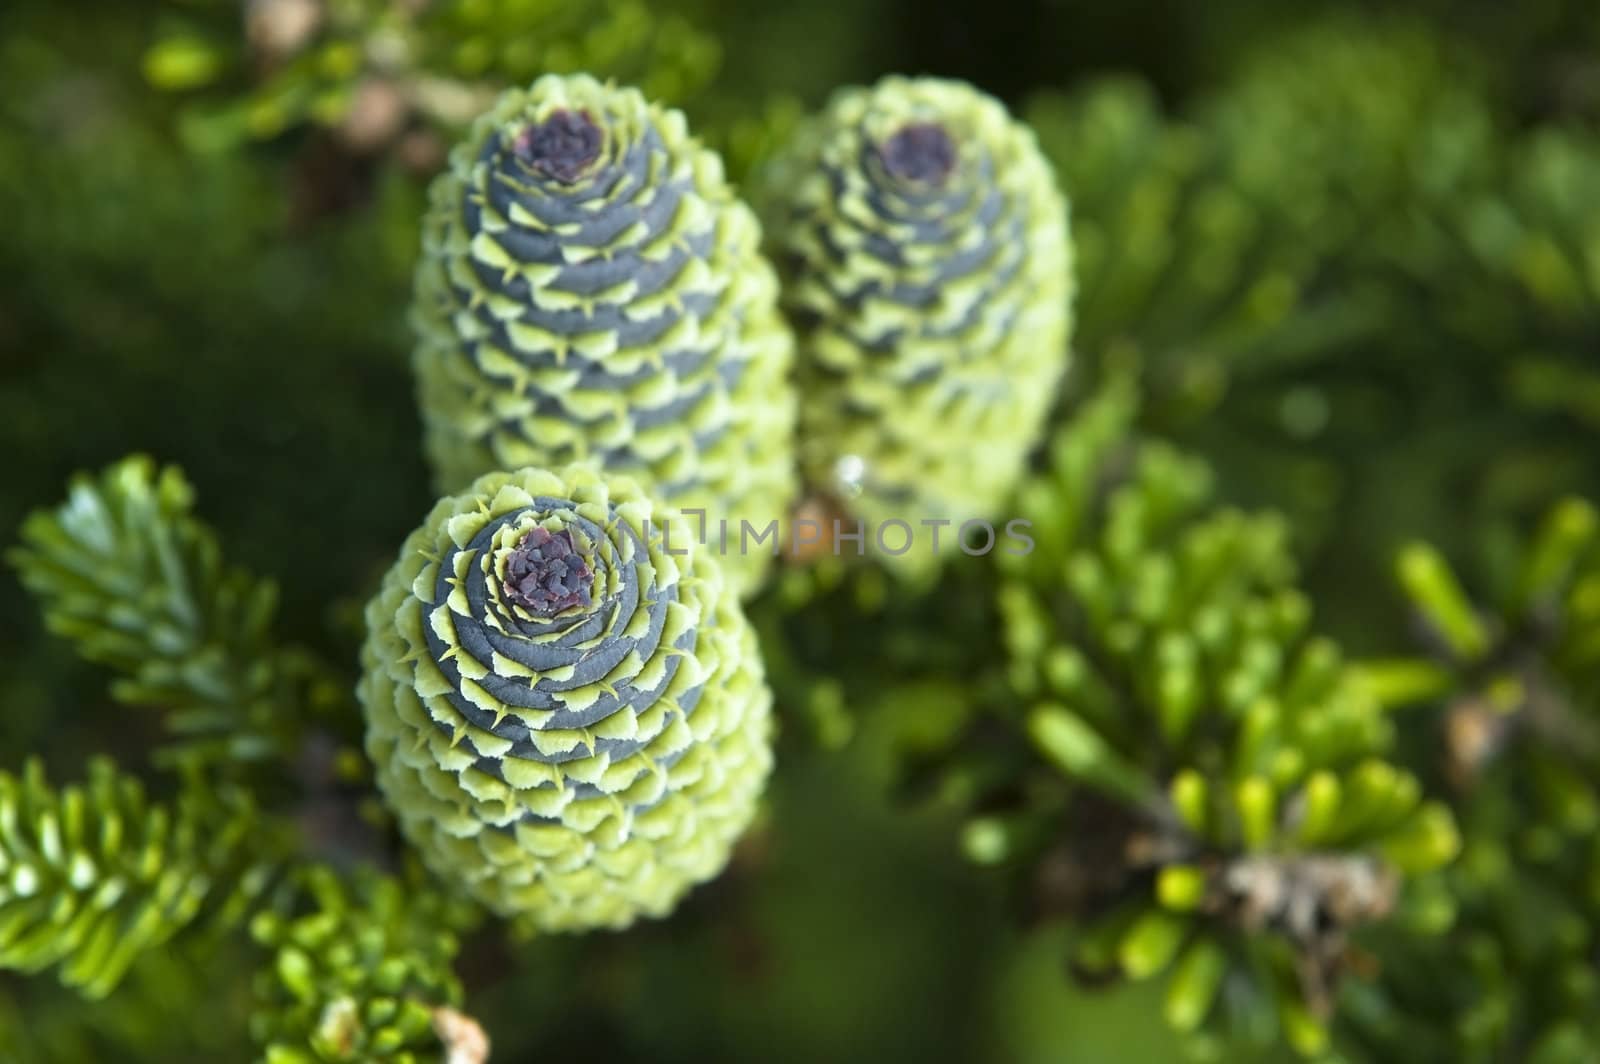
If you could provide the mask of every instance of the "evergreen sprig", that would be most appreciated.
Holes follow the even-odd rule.
[[[1082,407],[1052,443],[1050,467],[1021,492],[1038,532],[1036,551],[1010,560],[1000,601],[1015,701],[998,712],[1006,728],[980,718],[952,756],[947,794],[964,795],[974,810],[963,836],[970,858],[1030,870],[1035,910],[1082,922],[1072,962],[1083,977],[1143,979],[1167,973],[1165,1016],[1202,1057],[1216,1058],[1232,1039],[1286,1042],[1309,1057],[1329,1049],[1335,989],[1348,964],[1352,930],[1406,910],[1405,879],[1433,871],[1454,857],[1459,841],[1447,807],[1424,798],[1419,780],[1386,759],[1393,729],[1379,702],[1332,642],[1311,631],[1309,604],[1293,585],[1294,569],[1282,520],[1218,507],[1206,466],[1162,444],[1130,435],[1138,399],[1126,381],[1117,381]]]
[[[30,759],[20,776],[0,772],[0,967],[29,973],[59,965],[62,981],[94,999],[109,994],[140,954],[159,946],[208,911],[225,920],[237,918],[242,908],[270,879],[273,848],[262,845],[258,823],[246,796],[234,790],[218,791],[192,783],[173,804],[151,803],[138,779],[120,772],[108,758],[91,760],[85,783],[53,788],[40,761]]]
[[[194,492],[177,468],[158,469],[150,458],[135,455],[113,465],[98,476],[75,477],[64,505],[32,514],[22,526],[20,547],[9,555],[25,586],[40,600],[49,629],[72,642],[84,658],[120,673],[111,690],[121,702],[162,708],[178,749],[187,756],[252,760],[293,751],[302,724],[313,710],[349,700],[316,659],[305,650],[276,644],[271,632],[277,597],[274,584],[224,564],[215,533],[192,515]]]

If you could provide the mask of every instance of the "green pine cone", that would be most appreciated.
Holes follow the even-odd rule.
[[[689,524],[654,507],[636,482],[579,465],[558,473],[533,470],[485,475],[463,494],[443,499],[406,543],[369,610],[361,695],[368,720],[367,747],[380,783],[404,830],[431,867],[502,915],[522,915],[547,931],[626,926],[640,915],[663,916],[692,885],[718,874],[752,816],[771,764],[770,701],[755,636],[715,559],[693,541]]]
[[[1037,438],[1066,362],[1073,276],[1066,203],[1031,131],[1011,119],[1000,103],[960,82],[891,77],[872,88],[843,90],[767,171],[768,228],[784,283],[784,303],[800,334],[802,466],[811,486],[836,497],[859,518],[870,521],[989,517],[1007,496]],[[900,560],[927,559],[931,552],[913,549]]]
[[[638,91],[603,85],[588,76],[545,76],[527,90],[510,91],[474,125],[433,187],[416,281],[416,365],[429,454],[441,491],[456,491],[484,472],[533,466],[550,468],[592,459],[640,479],[663,505],[706,509],[711,520],[750,521],[759,529],[784,516],[794,493],[792,340],[778,313],[776,276],[760,254],[760,226],[725,181],[721,159],[689,135],[683,114],[647,102]],[[752,550],[728,562],[731,581],[752,589],[771,557]]]

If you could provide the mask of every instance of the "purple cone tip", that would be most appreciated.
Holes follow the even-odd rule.
[[[943,181],[956,166],[956,148],[945,129],[939,123],[908,123],[881,145],[879,151],[886,171],[895,178],[906,181],[924,183],[937,183]]]
[[[576,549],[570,531],[563,530],[553,534],[543,528],[536,527],[528,532],[518,543],[506,564],[504,590],[507,599],[541,617],[549,617],[574,606],[590,604],[589,590],[593,577],[590,567]]]
[[[577,180],[599,156],[603,141],[602,131],[587,112],[558,109],[542,122],[526,127],[515,138],[512,149],[516,156],[537,171],[557,181],[571,183]]]

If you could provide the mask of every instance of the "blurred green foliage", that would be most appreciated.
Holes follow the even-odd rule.
[[[1352,993],[1353,1028],[1377,1044],[1407,1043],[1423,1061],[1490,1061],[1520,1059],[1556,1064],[1592,1060],[1599,1032],[1600,974],[1596,969],[1600,905],[1600,794],[1595,789],[1600,760],[1600,517],[1590,503],[1566,498],[1530,529],[1497,543],[1470,580],[1430,545],[1412,544],[1399,556],[1398,578],[1428,656],[1375,660],[1362,666],[1388,704],[1429,722],[1419,758],[1459,808],[1467,845],[1460,860],[1446,872],[1446,884],[1461,909],[1455,933],[1425,948],[1399,950],[1391,943],[1375,942],[1387,975],[1381,994],[1368,987]],[[1470,984],[1446,974],[1470,971]]]
[[[530,82],[541,74],[587,72],[635,85],[652,98],[677,102],[705,84],[718,66],[719,41],[678,12],[632,0],[605,0],[580,6],[549,0],[464,0],[444,4],[403,0],[252,0],[242,5],[224,0],[185,0],[163,4],[156,32],[140,63],[146,80],[154,89],[188,95],[178,127],[185,144],[200,152],[227,151],[251,140],[268,140],[305,125],[335,130],[360,151],[384,147],[417,121],[461,128],[506,84]]]
[[[407,1064],[437,1056],[443,1010],[460,1004],[461,986],[451,967],[459,945],[451,927],[466,922],[450,911],[452,903],[421,885],[364,873],[348,889],[330,869],[312,866],[305,874],[309,911],[302,914],[262,912],[251,921],[251,939],[272,951],[272,961],[257,975],[259,1008],[252,1018],[253,1035],[264,1045],[264,1058],[274,1064],[301,1064],[388,1058]]]
[[[431,498],[418,444],[405,316],[425,183],[475,99],[546,70],[590,69],[681,105],[742,180],[832,88],[894,71],[968,77],[1032,122],[1072,198],[1080,284],[1076,369],[1038,476],[1016,505],[1039,524],[1039,552],[1003,574],[973,558],[914,591],[844,565],[788,572],[754,610],[787,726],[768,816],[725,875],[668,922],[617,938],[518,940],[451,915],[466,1006],[495,1037],[495,1059],[1090,1061],[1271,1058],[1275,1031],[1314,1056],[1352,1061],[1580,1062],[1596,1060],[1597,570],[1590,500],[1600,499],[1600,11],[1581,0],[1130,4],[845,2],[284,2],[14,0],[0,8],[0,315],[0,527],[57,501],[69,476],[137,450],[184,468],[209,527],[189,513],[190,488],[137,462],[76,488],[80,518],[33,517],[20,570],[70,644],[53,637],[19,583],[0,584],[0,838],[79,891],[47,914],[0,871],[0,943],[8,968],[48,966],[109,996],[90,1006],[53,976],[0,975],[0,1061],[246,1059],[250,1030],[309,1052],[324,993],[272,958],[296,939],[331,983],[353,962],[322,953],[317,911],[418,951],[400,982],[358,970],[349,998],[369,1003],[403,984],[439,1005],[456,1000],[437,942],[408,936],[430,888],[399,871],[417,912],[362,891],[397,851],[349,747],[358,608]],[[1387,918],[1296,941],[1293,920],[1246,925],[1215,893],[1217,870],[1310,852],[1409,872]],[[248,815],[257,863],[292,845],[328,864],[322,886],[232,867],[227,830],[191,823],[196,786],[224,793],[244,781],[262,808],[208,804],[204,816]],[[92,837],[83,816],[126,803],[171,810],[167,836]],[[123,974],[93,922],[142,911],[145,950]],[[1180,847],[1134,864],[1095,845],[1131,839],[1148,809]],[[375,1038],[429,1039],[415,1015],[380,1004],[351,1012]],[[1098,852],[1119,882],[1064,906],[1059,886]],[[232,661],[249,673],[247,698],[201,699]],[[187,615],[163,619],[174,565],[198,590]],[[1326,959],[1343,979],[1307,997],[1303,957]],[[100,544],[95,566],[73,572],[62,544]],[[255,936],[218,933],[247,910],[266,913]],[[278,581],[270,640],[264,586],[231,565]],[[133,870],[115,900],[105,885],[123,860]],[[1155,1019],[1203,1032],[1179,1045]]]

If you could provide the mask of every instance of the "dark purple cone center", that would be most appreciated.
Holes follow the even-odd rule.
[[[586,112],[562,109],[552,112],[545,121],[525,128],[514,140],[513,151],[517,157],[539,172],[555,180],[565,183],[575,182],[599,156],[603,141],[603,133]]]
[[[886,171],[895,178],[906,181],[925,183],[937,183],[943,181],[956,166],[956,149],[948,134],[941,125],[934,123],[912,123],[904,126],[880,146],[879,151]]]
[[[570,531],[563,530],[553,534],[543,528],[535,527],[520,540],[506,564],[504,592],[507,599],[541,617],[549,617],[573,606],[590,605],[589,589],[594,575],[582,556],[576,551]]]

